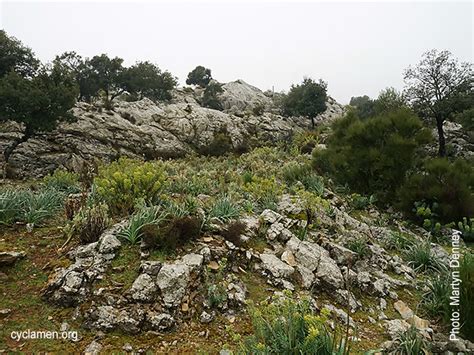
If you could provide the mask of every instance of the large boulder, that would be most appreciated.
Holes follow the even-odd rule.
[[[331,289],[338,289],[343,287],[344,281],[341,271],[336,263],[325,249],[315,243],[307,241],[302,241],[296,237],[292,237],[286,244],[286,248],[293,253],[297,263],[314,273],[315,277],[323,282],[325,286]]]

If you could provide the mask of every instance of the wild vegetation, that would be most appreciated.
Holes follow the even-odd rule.
[[[7,250],[28,250],[28,257],[0,265],[6,287],[0,306],[7,330],[24,327],[15,302],[35,310],[29,321],[36,326],[56,317],[85,330],[81,345],[62,342],[60,351],[83,351],[98,329],[117,332],[118,336],[103,335],[112,351],[124,338],[138,348],[142,342],[153,351],[172,351],[177,341],[188,342],[179,350],[195,352],[198,345],[210,344],[209,353],[225,349],[247,354],[346,354],[384,349],[397,354],[422,354],[433,350],[438,335],[447,333],[451,314],[451,275],[448,269],[448,247],[454,228],[461,232],[459,268],[461,335],[473,341],[474,258],[472,252],[474,205],[474,168],[472,158],[446,155],[443,121],[454,118],[469,128],[468,116],[472,109],[472,94],[467,89],[466,64],[458,65],[447,52],[430,51],[417,68],[406,71],[407,92],[385,89],[375,101],[366,96],[354,97],[343,118],[316,126],[315,118],[327,108],[327,83],[306,78],[281,96],[275,112],[311,119],[313,130],[298,132],[273,144],[243,145],[236,152],[228,129],[214,132],[207,146],[182,158],[141,160],[124,157],[76,172],[59,169],[44,178],[25,182],[7,181],[0,191],[0,248]],[[2,119],[24,123],[28,135],[54,127],[58,121],[71,119],[69,110],[77,100],[98,101],[112,111],[114,100],[170,100],[177,79],[148,61],[124,68],[122,59],[102,55],[84,59],[72,51],[57,57],[51,65],[41,66],[32,51],[2,31],[0,35],[0,112]],[[188,74],[187,85],[196,85],[202,94],[200,104],[212,110],[222,110],[222,85],[212,79],[211,70],[200,65]],[[52,343],[19,345],[0,338],[0,348],[31,352],[46,351]],[[448,72],[446,89],[431,87],[425,75],[434,67],[436,76]],[[436,120],[439,145],[435,154],[430,146],[432,118]],[[267,108],[258,105],[252,113],[259,118]],[[25,292],[18,292],[26,280],[32,283]],[[62,306],[63,310],[50,309],[50,304]],[[141,333],[153,329],[152,338]]]

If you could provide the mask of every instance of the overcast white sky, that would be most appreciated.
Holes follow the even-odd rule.
[[[103,53],[124,58],[127,65],[139,60],[150,60],[177,76],[183,85],[188,72],[197,65],[203,65],[212,69],[213,77],[222,82],[242,79],[262,89],[286,90],[305,76],[327,80],[329,93],[342,103],[348,103],[350,97],[366,94],[374,98],[382,88],[393,86],[399,89],[403,87],[402,72],[408,65],[417,63],[424,51],[434,48],[450,50],[459,60],[473,61],[473,6],[471,1],[459,2],[283,2],[279,1],[211,2],[196,1],[96,2],[90,1],[76,2],[10,1],[0,0],[0,27],[32,48],[42,61],[51,61],[56,54],[71,50],[87,57]]]

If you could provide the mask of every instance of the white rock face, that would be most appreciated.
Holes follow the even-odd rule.
[[[242,111],[251,110],[259,106],[269,108],[272,104],[272,100],[263,93],[260,89],[248,84],[242,80],[236,80],[238,81],[230,82],[222,86],[223,92],[220,98],[223,104],[224,110],[237,111]]]
[[[273,254],[260,254],[260,258],[262,262],[263,267],[270,272],[276,278],[287,278],[291,276],[294,272],[294,268],[282,261],[277,257]]]
[[[286,249],[292,252],[298,264],[304,267],[311,272],[314,272],[315,277],[324,282],[327,287],[335,289],[343,287],[344,282],[341,271],[334,260],[329,255],[328,251],[327,251],[317,244],[307,241],[300,241],[297,237],[293,237],[286,243]],[[309,278],[302,273],[301,273],[301,276],[306,276],[302,279],[306,280]],[[305,287],[310,281],[304,281]]]
[[[148,99],[132,102],[115,99],[113,112],[82,102],[77,103],[71,112],[78,120],[68,123],[61,123],[54,131],[47,133],[39,133],[14,148],[7,163],[0,158],[0,169],[12,177],[33,177],[42,176],[59,167],[64,167],[78,171],[84,160],[110,161],[120,156],[150,159],[180,157],[194,150],[207,146],[213,139],[214,133],[226,128],[231,138],[234,148],[239,146],[244,140],[251,139],[274,142],[294,133],[310,127],[309,119],[301,118],[286,118],[274,113],[275,109],[268,109],[260,116],[255,116],[252,111],[253,107],[262,105],[267,108],[273,105],[272,100],[256,88],[242,81],[236,81],[223,85],[224,91],[221,98],[225,108],[234,108],[240,112],[238,116],[233,114],[231,110],[218,111],[200,106],[196,100],[199,90],[179,89],[174,92],[175,98],[169,103],[155,103]],[[0,124],[0,148],[3,152],[22,137],[22,127],[16,123],[6,122]],[[329,98],[327,111],[318,120],[330,119],[342,114],[343,107]]]

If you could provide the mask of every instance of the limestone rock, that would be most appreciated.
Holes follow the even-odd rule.
[[[190,269],[188,265],[179,263],[177,264],[164,264],[157,275],[157,284],[160,290],[164,304],[168,307],[175,307],[179,305],[186,292],[187,286],[190,279]]]
[[[0,252],[0,266],[8,266],[12,265],[18,260],[26,256],[26,254],[23,252],[7,251],[5,252]]]
[[[330,257],[328,252],[320,246],[314,243],[307,241],[300,241],[297,237],[293,237],[287,242],[286,246],[287,250],[291,251],[295,257],[297,263],[315,273],[315,276],[323,281],[328,288],[335,289],[342,288],[344,283],[343,277],[341,271],[334,260]]]
[[[94,340],[85,348],[84,353],[86,355],[99,355],[103,347],[101,344]]]
[[[132,285],[130,290],[131,298],[136,301],[149,302],[153,301],[156,295],[158,288],[153,277],[145,273],[140,275],[139,275]]]
[[[263,268],[271,272],[272,275],[276,278],[287,278],[291,276],[294,272],[294,268],[280,260],[280,259],[273,254],[260,254],[260,258],[262,262]]]

